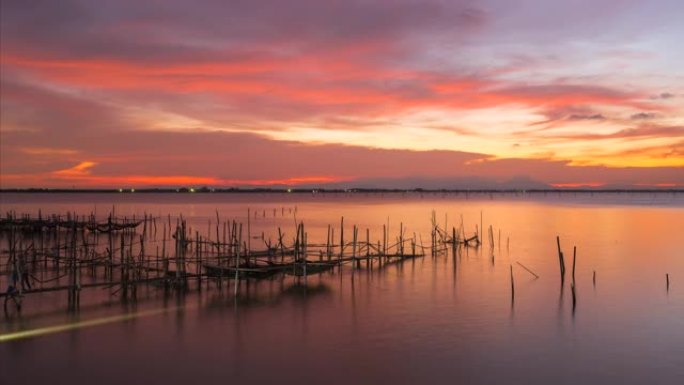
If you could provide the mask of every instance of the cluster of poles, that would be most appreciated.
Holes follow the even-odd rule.
[[[294,236],[287,237],[279,226],[276,239],[267,238],[264,234],[252,235],[252,222],[258,215],[248,211],[246,224],[233,220],[222,221],[217,210],[215,221],[209,221],[206,233],[191,228],[185,218],[159,217],[144,214],[142,218],[117,217],[113,211],[104,219],[97,219],[95,214],[81,215],[74,214],[44,216],[39,212],[37,217],[7,213],[4,218],[0,217],[0,237],[5,238],[6,249],[0,250],[0,277],[6,278],[6,290],[0,288],[6,312],[10,306],[21,310],[22,302],[32,294],[54,291],[66,291],[70,310],[79,308],[82,289],[95,287],[110,288],[110,294],[118,296],[123,300],[136,299],[140,285],[162,286],[166,289],[187,290],[191,284],[201,291],[203,283],[221,288],[226,280],[234,279],[234,294],[238,296],[238,280],[263,278],[279,274],[289,274],[304,277],[347,265],[355,270],[380,268],[391,263],[425,256],[429,253],[434,257],[451,249],[455,254],[460,247],[480,247],[479,226],[472,235],[467,235],[462,220],[459,228],[454,227],[449,231],[439,225],[433,211],[430,245],[424,245],[420,234],[407,235],[405,225],[400,222],[398,235],[390,235],[389,221],[383,227],[381,239],[372,241],[369,228],[364,231],[355,225],[346,227],[342,216],[338,229],[328,224],[325,243],[311,241],[304,223],[295,219]],[[264,246],[253,247],[254,241]],[[490,227],[490,243],[494,243]]]
[[[472,234],[466,234],[462,216],[460,226],[448,228],[446,215],[443,224],[438,223],[436,213],[432,211],[430,242],[425,246],[420,234],[407,234],[405,225],[400,222],[398,234],[390,235],[389,219],[383,226],[381,239],[372,241],[370,230],[351,225],[351,234],[342,216],[338,228],[328,225],[325,242],[311,241],[304,222],[295,220],[294,236],[289,236],[278,226],[275,240],[262,234],[252,235],[252,221],[258,218],[257,212],[248,211],[246,224],[233,220],[222,221],[217,210],[215,221],[209,220],[206,233],[191,228],[185,218],[159,217],[144,214],[142,218],[117,217],[113,210],[106,218],[98,220],[94,214],[80,216],[74,213],[34,217],[9,213],[0,218],[0,244],[7,246],[0,250],[0,283],[7,281],[0,290],[5,311],[12,307],[19,311],[27,295],[53,291],[67,291],[67,306],[71,309],[79,308],[82,289],[97,287],[110,288],[110,294],[118,296],[123,300],[136,299],[140,285],[156,285],[167,289],[188,290],[192,284],[199,290],[213,285],[219,288],[232,279],[234,295],[238,295],[239,280],[264,278],[279,274],[288,274],[304,278],[342,266],[353,266],[352,270],[381,268],[387,265],[428,255],[435,257],[451,253],[456,257],[463,249],[483,247],[483,219]],[[561,294],[565,285],[566,263],[559,236],[556,240],[560,272]],[[573,246],[571,291],[573,312],[577,303],[575,276],[577,248]],[[487,235],[493,264],[495,239],[494,227],[488,226]],[[515,302],[514,266],[510,264],[511,304]],[[540,276],[517,260],[517,264],[535,278]],[[670,289],[670,276],[666,273],[666,288]],[[591,278],[596,286],[596,270]],[[501,248],[501,234],[499,230],[498,243]],[[252,247],[255,241],[263,246]],[[264,209],[260,216],[267,216]]]

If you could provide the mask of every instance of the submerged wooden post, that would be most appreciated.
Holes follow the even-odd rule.
[[[228,222],[224,221],[223,223],[222,234],[222,244],[220,250],[218,251],[221,253],[217,256],[217,261],[220,265],[221,263],[221,256],[220,254],[224,254],[226,253],[227,241],[227,236]]]
[[[517,261],[515,262],[522,267],[531,274],[537,279],[540,277],[530,269],[525,266],[521,263]]]
[[[250,210],[248,207],[247,224],[247,243],[246,256],[248,262],[250,260],[249,259],[251,251],[251,235],[250,216]]]
[[[109,276],[110,281],[113,280],[113,262],[114,244],[112,226],[112,214],[110,213],[108,220],[108,242],[109,246],[108,259],[108,266],[105,271]]]
[[[514,280],[512,267],[512,263],[510,266],[510,270],[511,288],[511,302],[514,303],[515,295]]]
[[[330,260],[332,257],[334,253],[334,244],[335,234],[334,227],[331,227],[330,232],[330,254],[328,258]]]
[[[666,290],[669,291],[670,281],[669,277],[669,273],[667,273],[666,276]]]
[[[389,259],[388,254],[390,238],[390,219],[388,215],[387,220],[386,235],[385,244],[385,248],[384,252],[387,262]]]
[[[490,249],[493,250],[495,246],[494,243],[494,234],[492,225],[490,225],[488,229],[489,240],[490,244]]]
[[[431,257],[433,257],[433,259],[436,255],[436,228],[433,221],[433,226],[431,230]]]
[[[404,256],[404,248],[403,229],[403,222],[400,222],[400,232],[399,239],[400,255],[402,259]]]
[[[198,247],[199,251],[196,256],[196,269],[198,290],[201,290],[202,268],[202,252],[201,247],[202,246]],[[199,238],[199,235],[196,231],[196,240],[198,236]],[[218,226],[217,228],[217,233],[218,231]]]
[[[127,279],[126,272],[127,266],[125,257],[124,252],[125,254],[125,239],[124,235],[126,230],[123,230],[120,234],[120,278],[122,289],[122,298],[127,298]]]
[[[218,209],[216,209],[216,217],[217,221],[216,228],[216,247],[217,259],[220,258],[221,248],[221,241],[219,229],[221,224]],[[209,255],[206,257],[208,258],[211,256]]]
[[[369,230],[367,227],[366,232],[366,250],[367,264],[368,262],[368,258],[370,254],[370,243],[369,234]]]
[[[573,249],[573,261],[572,276],[573,284],[575,281],[575,274],[576,256],[576,246],[574,246]]]
[[[284,253],[283,235],[280,227],[278,227],[278,236],[280,249],[281,259],[281,263],[285,262],[284,261],[284,257],[285,251]]]
[[[357,239],[358,229],[356,225],[354,225],[353,228],[353,233],[352,254],[352,259],[353,259],[352,263],[355,268],[358,266],[356,266],[357,258]]]
[[[340,237],[340,250],[339,257],[341,260],[344,254],[344,217],[341,217]]]
[[[144,241],[144,235],[140,235],[140,257],[139,262],[140,260],[140,265],[139,269],[144,268],[146,278],[149,278],[149,267],[147,263],[146,262],[145,254]]]
[[[239,269],[240,249],[240,244],[242,240],[242,224],[240,224],[239,231],[239,238],[237,239],[236,246],[235,264],[234,291],[234,296],[237,297],[238,293],[238,283],[239,277],[238,273]]]
[[[383,226],[383,234],[382,253],[385,257],[387,253],[387,228],[384,223]]]
[[[326,247],[326,256],[329,261],[330,259],[330,245],[331,231],[331,227],[329,224],[327,227]]]
[[[431,256],[433,259],[436,255],[436,233],[437,229],[436,218],[436,213],[434,209],[433,209],[431,213]]]
[[[145,236],[147,232],[147,216],[146,212],[144,212],[143,227],[143,236]]]
[[[571,285],[572,299],[573,313],[573,315],[576,307],[576,293],[574,281]]]
[[[163,231],[162,252],[162,257],[161,255],[162,260],[164,277],[166,279],[168,275],[168,266],[169,268],[168,262],[166,258],[166,223],[163,223]]]
[[[306,284],[307,274],[307,234],[308,233],[304,232],[304,227],[303,223],[301,224],[302,230],[302,235],[303,243],[302,248],[303,260],[304,268],[303,266],[303,271],[305,282]]]
[[[562,250],[561,252],[560,240],[558,235],[557,238],[557,243],[559,262],[560,266],[561,282],[562,284],[564,282],[565,268],[564,260]]]

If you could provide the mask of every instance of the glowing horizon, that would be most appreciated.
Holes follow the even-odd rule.
[[[448,186],[449,180],[464,181],[480,178],[500,183],[516,178],[558,187],[597,187],[614,185],[684,187],[684,53],[673,50],[684,30],[677,16],[684,10],[680,2],[664,0],[652,3],[619,0],[557,4],[531,0],[516,6],[502,0],[438,2],[321,2],[298,0],[284,7],[278,2],[255,5],[226,2],[195,6],[183,1],[168,1],[162,9],[126,0],[106,7],[94,2],[28,4],[13,0],[2,3],[0,66],[0,187],[234,186],[313,185],[362,182],[390,186],[399,181]]]

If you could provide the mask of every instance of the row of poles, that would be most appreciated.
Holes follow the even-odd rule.
[[[218,274],[217,286],[222,286],[222,278],[234,278],[237,296],[237,279],[249,276],[249,271],[289,269],[303,275],[321,268],[322,261],[334,266],[350,263],[357,269],[364,263],[371,269],[375,260],[380,266],[388,261],[423,256],[426,248],[418,235],[407,236],[404,224],[399,223],[399,234],[391,241],[388,221],[383,226],[382,240],[371,242],[369,228],[365,232],[365,241],[358,226],[352,225],[351,235],[345,233],[344,217],[340,219],[339,242],[336,242],[335,228],[328,225],[325,245],[312,243],[303,222],[297,221],[295,207],[296,233],[290,244],[279,226],[276,242],[262,234],[259,238],[251,235],[252,214],[248,209],[246,231],[246,238],[243,224],[236,221],[222,221],[217,210],[215,228],[210,220],[206,238],[189,227],[183,216],[177,217],[174,228],[171,216],[163,217],[161,240],[157,236],[158,218],[146,214],[141,218],[116,217],[113,210],[104,221],[97,221],[95,214],[80,216],[70,212],[65,216],[54,215],[44,218],[39,211],[38,218],[10,213],[4,218],[0,218],[0,234],[7,236],[8,246],[4,269],[0,269],[0,276],[8,276],[8,290],[0,295],[5,297],[4,307],[13,302],[19,310],[25,294],[66,290],[68,294],[68,308],[79,307],[81,289],[89,287],[109,287],[112,295],[118,295],[123,299],[136,298],[138,284],[160,282],[166,287],[187,288],[189,280],[196,277],[198,290],[202,288],[202,280],[211,275],[202,269],[213,265],[223,272],[230,272],[232,276]],[[467,237],[462,223],[458,231],[454,227],[451,236],[433,220],[431,244],[429,248],[434,257],[447,243],[455,249],[460,245],[477,247],[481,244],[478,226],[473,236]],[[266,249],[252,250],[251,243],[252,239],[261,239]],[[156,248],[153,255],[150,251],[150,247]],[[104,272],[98,277],[98,269]]]

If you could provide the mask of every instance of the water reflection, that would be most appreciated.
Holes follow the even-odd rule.
[[[335,223],[335,239],[340,238],[339,217],[345,216],[345,238],[355,223],[364,237],[368,227],[371,239],[382,238],[383,224],[396,234],[402,222],[408,234],[423,234],[423,243],[430,243],[430,212],[447,213],[460,232],[460,216],[467,234],[493,226],[496,246],[492,250],[486,237],[484,247],[452,249],[418,258],[344,265],[312,275],[282,273],[261,279],[239,279],[235,296],[235,280],[188,276],[188,286],[173,286],[157,282],[138,286],[136,296],[112,295],[119,287],[95,287],[82,290],[79,311],[68,313],[66,295],[51,292],[27,297],[22,311],[0,320],[1,334],[56,325],[70,325],[125,315],[132,317],[0,344],[0,383],[43,383],[46,371],[63,379],[102,383],[149,382],[272,383],[276,382],[377,383],[636,383],[651,382],[674,383],[684,375],[680,331],[684,325],[684,293],[674,281],[668,286],[663,275],[684,271],[683,247],[677,229],[684,227],[684,215],[680,206],[611,205],[558,201],[556,196],[535,201],[469,196],[468,200],[425,194],[422,199],[358,197],[315,199],[299,202],[276,202],[272,196],[253,200],[194,202],[194,218],[187,223],[195,230],[216,240],[216,228],[206,229],[217,207],[222,217],[243,217],[247,205],[260,214],[249,223],[257,237],[251,247],[255,248],[262,237],[276,243],[278,226],[288,239],[296,238],[293,216],[288,216],[288,204],[305,221],[309,238],[326,241],[329,223]],[[561,282],[555,235],[566,245],[579,246],[575,276]],[[153,206],[148,202],[123,202],[117,212],[180,212],[185,202],[166,201]],[[104,278],[104,266],[82,273],[83,284]],[[158,233],[148,249],[161,254],[163,225],[157,221]],[[511,266],[516,296],[511,296]],[[576,304],[573,309],[571,283],[575,289]],[[9,281],[5,275],[0,278],[3,289]],[[54,282],[65,286],[67,276]],[[537,278],[515,262],[528,267]]]

